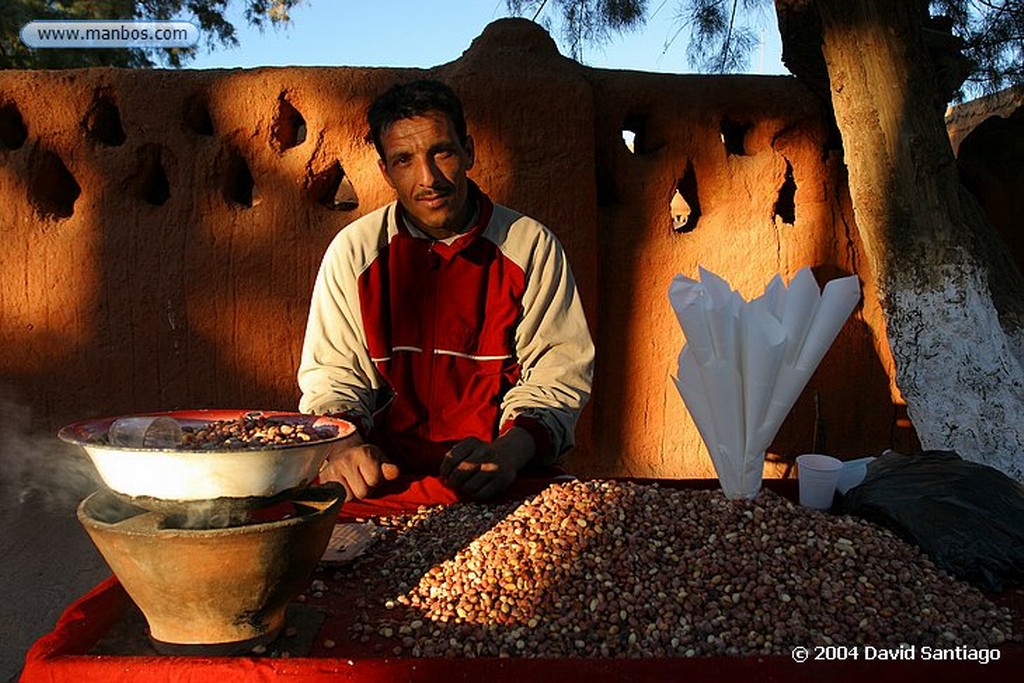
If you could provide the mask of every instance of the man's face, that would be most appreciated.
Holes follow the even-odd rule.
[[[460,143],[454,127],[448,116],[440,112],[430,111],[423,115],[396,121],[381,132],[381,141],[385,157],[378,161],[381,171],[388,183],[396,192],[403,207],[415,225],[437,239],[447,237],[464,228],[475,208],[469,202],[467,171],[472,168],[474,161],[473,141],[468,136],[465,145]]]

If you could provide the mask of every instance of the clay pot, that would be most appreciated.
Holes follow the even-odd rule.
[[[340,486],[328,485],[303,489],[291,502],[295,517],[214,529],[181,528],[195,524],[194,513],[201,512],[202,504],[195,504],[189,514],[147,511],[129,504],[107,490],[94,493],[80,504],[77,516],[110,567],[145,616],[155,645],[164,651],[179,652],[174,646],[220,644],[220,652],[238,652],[274,638],[284,624],[286,605],[305,588],[328,543],[345,492]]]

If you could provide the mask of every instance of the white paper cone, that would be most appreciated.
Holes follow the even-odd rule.
[[[704,299],[705,295],[704,289],[700,283],[682,276],[676,276],[669,287],[669,297],[670,303],[686,336],[686,345],[696,356],[699,363],[707,363],[714,354],[707,312]]]
[[[688,340],[678,358],[679,373],[674,382],[705,443],[727,498],[754,498],[761,488],[764,454],[812,374],[861,296],[856,276],[830,282],[822,294],[808,268],[798,271],[787,289],[776,275],[759,298],[747,304],[722,278],[700,268],[700,282],[680,276],[673,280],[668,297]]]
[[[785,297],[785,308],[783,314],[782,323],[786,331],[787,345],[785,360],[788,365],[795,365],[795,361],[801,349],[820,302],[820,290],[809,268],[803,268],[795,275],[790,284]]]
[[[755,300],[745,307],[741,315],[743,333],[741,339],[741,371],[743,387],[745,438],[742,467],[743,472],[741,490],[744,498],[752,498],[760,490],[765,450],[768,444],[758,443],[758,427],[764,423],[785,351],[785,332],[779,321],[768,311],[760,300]]]
[[[785,299],[787,291],[780,275],[776,274],[767,285],[763,294],[753,301],[761,301],[766,310],[777,320],[782,320],[785,307]]]
[[[822,292],[819,314],[815,316],[799,355],[794,362],[794,366],[813,372],[833,342],[860,298],[859,282],[856,276],[850,276],[830,281]]]
[[[736,456],[744,451],[744,441],[741,387],[738,368],[717,359],[707,365],[688,363],[681,368],[677,386],[696,423],[698,418],[706,422],[700,432],[714,435],[713,440],[705,442],[723,488],[728,494],[741,488],[742,461]]]
[[[694,354],[690,353],[688,344],[679,355],[679,377],[673,378],[678,391],[684,402],[705,444],[714,444],[719,442],[711,416],[708,404],[704,397],[703,388],[703,382],[699,377],[700,370]],[[685,382],[681,377],[688,378]]]
[[[764,420],[757,430],[758,437],[756,442],[763,443],[765,450],[772,440],[809,380],[813,372],[799,369],[783,364],[778,375]]]
[[[716,357],[728,363],[738,364],[738,348],[739,312],[742,301],[738,294],[733,292],[726,281],[704,269],[700,269],[701,281],[707,294],[708,321]]]
[[[763,432],[769,432],[768,444],[790,411],[823,357],[835,339],[860,297],[859,283],[855,275],[830,282],[826,287],[827,298],[823,295],[816,314],[801,346],[800,352],[793,365],[784,364],[772,396],[771,403],[762,428]]]
[[[745,425],[757,426],[763,423],[785,350],[785,333],[780,322],[764,308],[759,301],[753,301],[745,308],[742,315],[741,372],[743,384],[744,418]]]
[[[754,499],[762,488],[765,455],[766,451],[762,449],[749,451],[745,454],[741,485],[736,494],[731,496],[727,492],[725,495],[732,500],[743,499]]]

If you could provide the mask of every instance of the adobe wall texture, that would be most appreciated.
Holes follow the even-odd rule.
[[[771,451],[786,458],[811,449],[816,428],[830,451],[846,458],[916,443],[892,382],[892,364],[853,219],[838,151],[829,139],[818,102],[792,78],[680,76],[590,69],[560,56],[547,34],[528,22],[506,20],[490,25],[459,60],[432,69],[288,68],[201,72],[94,70],[0,73],[0,384],[31,410],[37,429],[51,432],[70,420],[135,411],[202,407],[294,409],[299,398],[295,378],[312,282],[326,245],[347,223],[391,199],[365,135],[364,110],[374,97],[395,82],[428,75],[448,81],[463,98],[479,161],[471,176],[497,201],[532,215],[553,229],[568,249],[598,348],[595,395],[582,420],[569,469],[588,475],[714,476],[706,451],[670,379],[684,339],[667,301],[668,284],[677,273],[695,276],[700,265],[724,277],[747,298],[757,295],[776,272],[788,280],[800,267],[811,266],[820,282],[849,273],[860,274],[866,295],[784,425]],[[691,208],[688,218],[677,201],[675,223],[669,206],[678,187]],[[637,133],[633,153],[621,141],[624,128]]]
[[[996,227],[1019,269],[1024,273],[1024,223],[1022,219],[1021,202],[1024,197],[1024,86],[1017,86],[956,107],[948,114],[946,119],[952,142],[957,153],[957,162],[962,181],[978,200],[991,224]]]

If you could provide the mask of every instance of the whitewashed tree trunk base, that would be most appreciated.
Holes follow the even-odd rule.
[[[886,320],[888,339],[896,365],[896,380],[924,448],[954,450],[964,458],[994,467],[1024,482],[1024,373],[1020,360],[1020,310],[1003,310],[1004,332],[994,299],[1015,305],[1024,300],[1024,287],[992,249],[991,228],[961,185],[936,96],[936,81],[931,58],[922,36],[922,23],[928,15],[928,0],[812,0],[822,24],[822,43],[836,121],[841,133],[854,213]]]
[[[966,459],[994,467],[1019,481],[1024,481],[1020,457],[1024,450],[1024,372],[1001,327],[983,274],[978,267],[945,268],[942,290],[922,291],[892,272],[887,304],[889,336],[897,369],[897,382],[908,404],[908,411],[924,448],[953,450]]]

